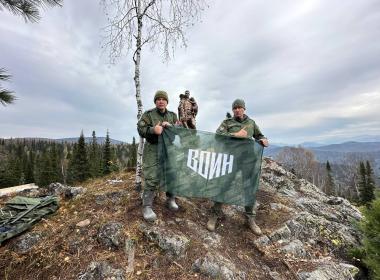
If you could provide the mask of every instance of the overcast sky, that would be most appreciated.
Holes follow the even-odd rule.
[[[246,102],[247,114],[253,118],[270,141],[278,143],[325,142],[340,142],[362,135],[380,135],[380,0],[274,1],[240,0],[233,1],[210,1],[210,7],[203,13],[202,22],[187,30],[188,48],[177,48],[174,59],[164,64],[159,52],[153,52],[148,48],[143,49],[141,78],[144,109],[153,108],[153,94],[158,88],[169,92],[169,109],[176,112],[180,94],[187,88],[199,103],[198,130],[215,131],[236,98],[243,98]],[[108,128],[111,138],[129,142],[136,135],[136,105],[133,78],[133,65],[130,55],[123,58],[115,65],[109,65],[107,53],[101,50],[102,27],[106,25],[104,13],[97,0],[66,0],[61,8],[57,7],[43,11],[41,21],[37,23],[28,23],[4,10],[0,11],[0,67],[6,68],[13,76],[12,81],[1,85],[16,92],[18,99],[14,105],[0,106],[0,137],[37,137],[58,138],[79,136],[81,129],[89,137],[94,129],[98,136],[104,136]]]

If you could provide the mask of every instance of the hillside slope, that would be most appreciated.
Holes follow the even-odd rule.
[[[347,248],[359,245],[360,236],[353,226],[353,222],[361,219],[359,211],[342,198],[327,197],[306,180],[300,180],[267,157],[263,162],[262,176],[258,198],[257,222],[264,232],[263,236],[256,236],[244,226],[244,217],[240,207],[227,206],[223,209],[225,216],[214,234],[206,231],[207,214],[212,204],[208,200],[179,198],[180,211],[173,213],[166,208],[164,195],[157,196],[154,208],[159,218],[155,224],[147,224],[142,220],[140,196],[133,190],[133,173],[123,173],[105,179],[92,181],[82,185],[87,191],[73,198],[62,197],[61,206],[57,213],[34,226],[29,232],[7,242],[0,249],[0,279],[211,279],[352,279],[358,272],[357,268],[349,264],[346,255]],[[60,193],[62,186],[51,186],[51,190]]]

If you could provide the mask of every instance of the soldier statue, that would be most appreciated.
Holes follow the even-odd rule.
[[[178,109],[178,113],[179,119],[181,123],[185,128],[196,129],[196,123],[195,118],[198,112],[198,106],[194,98],[192,96],[190,99],[190,94],[189,90],[185,90],[185,94],[180,94],[180,100]]]

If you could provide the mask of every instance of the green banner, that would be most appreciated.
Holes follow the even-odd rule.
[[[161,177],[161,185],[164,190],[179,196],[189,197],[210,198],[211,200],[233,205],[252,206],[255,201],[260,178],[263,147],[252,139],[248,139],[232,137],[197,130],[187,129],[179,127],[170,127],[165,129],[159,139],[158,147],[160,163],[162,168]]]

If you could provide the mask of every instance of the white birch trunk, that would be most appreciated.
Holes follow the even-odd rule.
[[[136,91],[136,99],[138,111],[137,117],[138,121],[141,117],[143,112],[143,107],[141,98],[140,75],[141,48],[142,47],[141,42],[142,23],[141,6],[141,0],[138,1],[137,12],[138,30],[136,40],[136,52],[134,57],[133,57],[135,65],[135,74],[134,79]],[[144,140],[140,135],[137,153],[136,177],[135,180],[135,187],[137,191],[141,191],[142,185],[142,157],[144,144]]]

